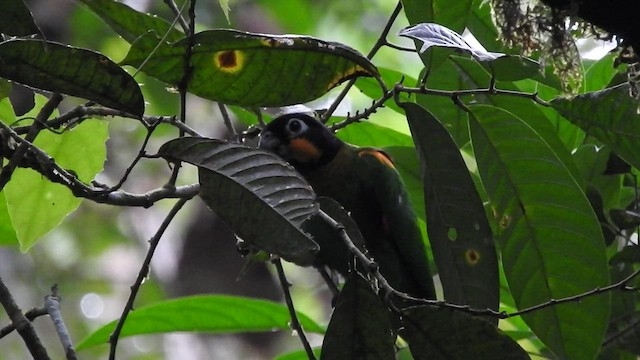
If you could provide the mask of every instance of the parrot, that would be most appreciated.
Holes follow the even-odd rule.
[[[357,147],[342,141],[327,127],[313,116],[305,113],[290,113],[278,117],[268,123],[260,133],[259,148],[274,153],[290,164],[306,179],[318,196],[331,198],[339,203],[349,214],[355,222],[363,237],[366,250],[376,263],[381,274],[394,289],[415,297],[429,299],[436,299],[432,277],[430,273],[426,247],[419,228],[417,220],[402,180],[389,155],[379,149],[368,147]],[[329,268],[339,260],[344,260],[343,265],[334,265],[334,270],[346,277],[350,258],[344,246],[345,254],[328,254],[321,243],[319,257],[324,257]],[[332,245],[330,250],[340,249],[340,246]]]

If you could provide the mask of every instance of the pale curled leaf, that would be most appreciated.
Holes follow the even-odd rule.
[[[318,206],[315,200],[315,194],[304,178],[289,165],[275,155],[271,153],[233,143],[213,139],[190,137],[175,139],[163,145],[159,151],[160,155],[169,160],[179,160],[198,166],[201,186],[201,196],[207,205],[219,215],[231,228],[240,237],[249,244],[302,266],[311,265],[319,248],[309,236],[300,229],[302,222],[318,212]]]
[[[479,61],[492,61],[506,55],[501,53],[488,52],[484,49],[473,47],[469,44],[457,33],[441,25],[430,23],[421,23],[401,30],[398,35],[418,40],[424,42],[419,52],[423,52],[433,46],[452,48],[468,52]]]

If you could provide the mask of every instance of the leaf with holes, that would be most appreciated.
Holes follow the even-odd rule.
[[[321,351],[321,360],[326,359],[395,359],[394,348],[394,339],[392,335],[389,311],[382,301],[372,289],[370,284],[357,273],[353,273],[346,282],[337,299],[336,305],[326,332]]]
[[[499,288],[498,261],[491,231],[482,202],[458,148],[446,129],[431,113],[414,103],[401,103],[405,110],[421,162],[423,184],[425,196],[427,228],[432,249],[447,302],[470,305],[474,309],[498,309],[499,301]]]
[[[368,59],[356,51],[340,43],[328,42],[309,37],[290,35],[285,36],[256,34],[231,30],[218,29],[201,32],[194,36],[190,65],[191,67],[187,90],[196,95],[209,99],[235,105],[275,107],[302,103],[316,99],[344,81],[361,76],[377,76],[377,69]],[[164,45],[153,51],[146,46],[139,46],[142,39],[134,43],[123,63],[137,67],[144,72],[174,86],[181,84],[185,73],[185,54],[189,41],[184,39],[172,45]]]
[[[512,295],[519,310],[555,299],[576,295],[609,284],[606,250],[599,222],[584,193],[567,168],[543,138],[525,122],[511,113],[493,106],[477,105],[471,107],[470,125],[471,137],[480,175],[490,201],[490,206],[496,222],[497,236],[501,249],[503,267]],[[559,358],[576,359],[592,359],[597,354],[606,329],[610,308],[609,293],[600,296],[586,298],[581,301],[552,306],[521,316],[531,329]]]
[[[159,303],[139,308],[129,314],[121,334],[121,338],[137,335],[176,332],[196,332],[220,334],[256,332],[271,332],[275,329],[286,331],[290,329],[290,318],[288,310],[284,305],[264,300],[222,295],[199,295],[167,300]],[[109,337],[116,325],[116,320],[95,331],[79,343],[78,350],[82,350],[99,345],[108,343]],[[316,333],[324,333],[323,328],[307,316],[298,312],[298,318],[305,331]]]
[[[134,79],[119,66],[103,55],[93,51],[41,40],[15,39],[0,43],[0,76],[33,88],[71,95],[94,101],[102,105],[140,116],[144,113],[144,101],[140,88]]]
[[[571,97],[554,99],[551,103],[552,107],[574,124],[580,127],[589,135],[593,136],[609,147],[622,158],[636,168],[640,170],[640,115],[638,111],[638,102],[629,96],[629,86],[625,84],[599,91],[587,93]]]
[[[319,246],[305,233],[301,229],[301,224],[310,217],[318,212],[315,193],[301,175],[274,154],[237,144],[213,139],[189,137],[175,139],[163,145],[159,151],[159,155],[171,161],[183,161],[198,166],[201,186],[200,195],[208,206],[222,218],[238,236],[249,244],[302,266],[312,265]]]
[[[458,311],[446,308],[440,308],[429,306],[419,306],[404,311],[403,320],[406,329],[403,335],[409,344],[412,353],[415,359],[433,359],[462,360],[470,359],[497,360],[511,360],[530,359],[529,355],[512,339],[495,326],[483,319]]]

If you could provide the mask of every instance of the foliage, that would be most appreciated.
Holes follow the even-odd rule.
[[[109,341],[110,358],[115,358],[119,337],[175,332],[232,333],[294,329],[306,351],[279,355],[281,359],[306,358],[524,359],[528,357],[570,359],[625,359],[638,354],[637,241],[639,218],[636,174],[640,168],[639,105],[624,78],[625,67],[614,68],[614,55],[572,69],[572,79],[558,78],[558,70],[533,55],[525,57],[498,38],[486,1],[403,0],[395,9],[384,9],[388,25],[376,24],[375,36],[363,44],[372,51],[364,57],[346,34],[339,42],[304,35],[276,35],[218,28],[196,32],[195,0],[156,17],[111,0],[82,0],[84,9],[97,15],[116,34],[121,62],[113,61],[108,48],[92,49],[82,42],[65,44],[29,36],[41,31],[21,0],[12,0],[0,19],[0,30],[6,39],[0,43],[0,188],[0,245],[36,254],[44,234],[65,229],[60,223],[84,201],[85,209],[159,208],[159,200],[179,199],[157,229],[121,317],[93,332],[83,330],[80,352]],[[317,199],[304,177],[283,161],[250,145],[271,112],[261,110],[312,101],[328,93],[332,96],[320,116],[344,140],[356,145],[383,147],[394,159],[415,209],[442,289],[439,299],[413,299],[392,289],[364,250],[355,225],[340,207]],[[254,261],[269,259],[276,265],[287,303],[227,296],[155,297],[156,302],[132,312],[137,291],[153,287],[144,283],[158,242],[182,206],[198,194],[242,239],[241,249]],[[294,305],[278,258],[303,266],[318,265],[315,256],[324,240],[313,236],[319,221],[327,232],[340,234],[340,247],[352,252],[351,276],[336,288],[335,309],[326,329],[305,314],[313,309]],[[114,127],[126,119],[135,124],[140,148],[124,155],[128,164],[117,179],[95,180],[107,159],[107,124],[112,127],[110,141],[124,143],[135,137]],[[53,310],[23,313],[1,280],[0,301],[12,322],[0,339],[26,321]],[[123,189],[133,171],[167,161],[173,166],[165,178],[148,174],[146,183],[158,186],[131,191]],[[203,125],[192,118],[186,93],[219,103],[220,114]],[[16,101],[8,89],[17,83],[51,95],[48,100],[39,94],[30,113],[15,114]],[[20,331],[34,359],[46,352],[31,325]],[[233,140],[209,139],[203,136],[216,120],[226,128]],[[283,26],[309,33],[304,25],[284,16],[278,4],[269,4]],[[359,110],[340,115],[335,108],[348,95]],[[225,22],[234,23],[235,4],[220,0]],[[323,334],[323,346],[314,348],[306,341],[306,332]],[[290,1],[291,8],[323,10],[310,2]],[[469,29],[486,50],[468,42],[462,30]],[[182,161],[196,166],[200,178],[195,181]],[[166,108],[166,98],[178,99],[180,110]],[[106,246],[128,241],[121,234],[111,237]],[[252,126],[246,133],[236,130],[233,120]],[[117,227],[116,222],[100,221],[106,233]],[[91,246],[82,245],[80,258],[92,256]],[[408,25],[395,36],[391,30],[399,22]],[[64,96],[87,100],[60,104]],[[111,146],[113,157],[124,152]],[[62,340],[67,353],[76,351]],[[568,81],[574,93],[565,95]],[[92,232],[91,223],[79,224]]]

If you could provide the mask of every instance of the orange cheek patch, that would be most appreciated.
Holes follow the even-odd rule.
[[[393,163],[389,157],[384,153],[380,151],[372,150],[364,150],[359,152],[359,156],[361,157],[366,155],[370,155],[377,159],[377,160],[385,165],[390,168],[395,169],[395,167]]]
[[[302,138],[290,140],[289,148],[291,153],[291,157],[298,161],[302,162],[306,162],[319,159],[321,157],[322,153],[317,147],[307,140]]]

